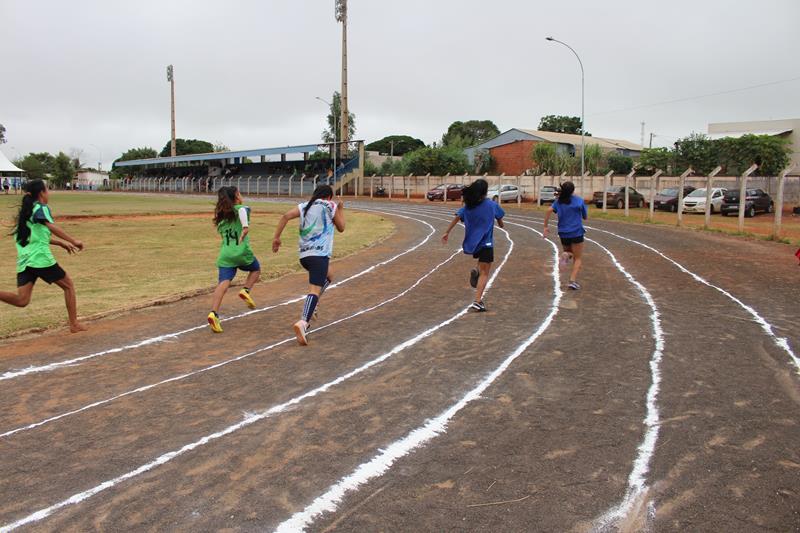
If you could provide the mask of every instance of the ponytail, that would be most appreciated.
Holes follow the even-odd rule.
[[[214,225],[216,226],[225,221],[234,221],[237,216],[234,209],[234,204],[237,192],[237,188],[233,186],[223,186],[218,191],[218,200],[215,208]]]
[[[35,179],[27,182],[22,187],[25,192],[22,198],[20,209],[16,218],[16,227],[12,233],[15,237],[20,246],[25,247],[29,242],[31,231],[27,224],[33,213],[34,204],[38,201],[41,193],[46,190],[46,186],[43,180],[39,179]]]
[[[574,182],[569,181],[562,183],[560,190],[558,198],[558,202],[562,204],[569,204],[575,188]]]
[[[323,185],[318,186],[314,191],[310,200],[306,204],[303,211],[303,217],[306,216],[311,206],[318,200],[331,198],[333,195],[333,191],[330,185]]]
[[[462,198],[467,208],[471,209],[477,206],[484,199],[488,192],[488,182],[483,179],[478,179],[462,190]]]

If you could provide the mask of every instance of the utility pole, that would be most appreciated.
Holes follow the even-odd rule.
[[[641,123],[641,128],[640,145],[643,146],[644,146],[645,131],[645,123],[643,120]]]
[[[167,78],[171,85],[171,148],[170,152],[172,157],[176,157],[176,138],[175,115],[175,86],[173,65],[167,65]]]
[[[650,134],[649,141],[649,148],[652,148],[653,136],[654,138],[655,134],[651,132]]]
[[[346,156],[348,148],[349,136],[349,123],[347,79],[347,0],[335,0],[335,16],[337,21],[342,23],[342,56],[341,79],[341,117],[339,122],[340,126],[341,157],[342,161]]]

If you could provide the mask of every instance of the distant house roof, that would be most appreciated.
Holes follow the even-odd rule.
[[[744,135],[764,135],[777,136],[792,132],[793,128],[780,128],[782,129],[764,130],[736,131],[718,132],[712,132],[707,135],[712,139],[716,139],[728,137],[734,138],[738,138]]]
[[[581,135],[561,133],[539,130],[535,130],[516,128],[519,131],[521,131],[545,141],[555,143],[575,145],[576,146],[581,144]],[[585,136],[584,141],[586,145],[598,145],[602,148],[611,149],[619,149],[635,151],[641,151],[643,147],[635,143],[623,140],[614,139],[592,136]]]

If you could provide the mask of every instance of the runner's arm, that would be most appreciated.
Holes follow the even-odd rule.
[[[337,208],[333,218],[333,222],[336,228],[340,232],[344,232],[345,228],[344,209],[344,205],[342,201],[337,202]]]
[[[273,252],[277,253],[281,245],[281,241],[280,237],[288,221],[300,217],[299,207],[295,207],[287,212],[280,219],[276,228],[273,240],[272,247]]]
[[[73,238],[55,224],[50,222],[45,223],[51,233],[75,246],[78,250],[83,250],[84,244],[79,240]]]
[[[78,251],[77,247],[70,243],[61,241],[56,239],[51,239],[50,245],[58,246],[66,250],[70,255]]]
[[[546,238],[549,232],[549,220],[551,215],[554,211],[552,207],[553,206],[549,207],[545,215],[544,220],[543,238]]]
[[[242,243],[249,232],[249,225],[247,213],[247,209],[245,207],[241,207],[238,212],[240,223],[242,224],[243,230],[241,235],[239,239],[239,244],[243,244]]]
[[[457,215],[456,214],[446,230],[442,238],[442,242],[445,244],[448,242],[449,234],[452,230],[460,221],[461,220],[459,216]]]

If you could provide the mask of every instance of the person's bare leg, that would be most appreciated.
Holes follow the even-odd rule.
[[[244,284],[244,287],[248,289],[248,290],[252,290],[255,284],[259,281],[260,277],[260,270],[249,272]]]
[[[219,310],[221,305],[222,300],[225,294],[231,283],[231,280],[226,280],[219,283],[213,294],[212,299],[212,309],[215,313],[219,314]]]
[[[86,331],[87,328],[77,321],[77,310],[76,293],[73,281],[71,279],[68,274],[63,278],[55,282],[55,283],[64,290],[65,303],[66,305],[71,332],[76,333],[82,331]]]
[[[573,282],[577,280],[577,276],[581,268],[582,264],[582,252],[584,243],[576,243],[571,245],[571,251],[574,260],[570,275],[570,282]]]
[[[483,294],[487,285],[492,264],[491,263],[479,262],[478,265],[479,273],[479,277],[476,289],[475,298],[474,302],[481,302],[483,298]]]
[[[0,291],[0,300],[11,305],[18,307],[25,307],[30,303],[34,283],[31,282],[18,288],[17,293],[4,291]]]

